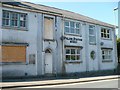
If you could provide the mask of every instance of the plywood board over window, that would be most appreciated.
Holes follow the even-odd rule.
[[[54,19],[50,18],[44,18],[44,39],[53,39],[53,35],[54,23]]]
[[[26,61],[26,46],[2,46],[2,62],[18,62],[25,63]]]

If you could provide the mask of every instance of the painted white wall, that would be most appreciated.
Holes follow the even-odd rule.
[[[54,26],[53,31],[53,40],[46,40],[48,41],[44,40],[44,36],[43,36],[41,37],[43,37],[42,44],[43,48],[42,46],[42,74],[45,74],[45,65],[44,67],[45,59],[45,50],[47,49],[51,49],[52,51],[53,58],[52,62],[52,66],[53,72],[52,71],[53,74],[60,73],[62,72],[61,68],[62,70],[62,41],[60,40],[61,34],[62,36],[61,31],[62,33],[61,18],[60,17],[56,17],[55,19],[55,16],[49,15],[43,15],[43,20],[44,22],[44,16],[51,17],[54,19],[54,24],[53,28]],[[44,23],[43,23],[43,27],[42,31],[43,35],[44,35]]]
[[[75,63],[77,62],[69,63],[70,62],[65,63],[65,69],[66,73],[70,73],[83,72],[87,71],[86,65],[87,67],[86,62],[87,64],[86,57],[86,53],[85,48],[86,50],[85,45],[86,47],[86,41],[85,43],[86,37],[85,39],[86,35],[85,36],[86,32],[85,34],[86,30],[85,32],[86,28],[86,27],[83,22],[80,22],[82,26],[81,25],[81,29],[82,37],[77,36],[73,35],[74,36],[70,35],[65,35],[65,37],[74,38],[74,37],[77,38],[82,39],[82,41],[77,41],[77,43],[70,43],[70,40],[64,40],[64,45],[67,46],[72,46],[70,47],[75,46],[79,47],[77,46],[82,47],[84,48],[81,48],[81,57],[80,57],[82,62],[79,62]],[[65,55],[65,52],[64,53]]]
[[[116,44],[115,37],[115,30],[113,29],[111,29],[111,39],[109,40],[102,39],[99,41],[105,43],[101,46],[100,44],[101,49],[103,47],[109,48],[113,48],[112,53],[112,60],[114,61],[110,62],[102,62],[102,52],[100,48],[100,53],[99,53],[101,57],[100,58],[100,70],[105,70],[109,69],[107,70],[111,69],[115,69],[116,67],[116,61],[117,63],[116,58],[116,48],[115,50],[116,46],[115,42]],[[101,30],[101,26],[100,25],[99,32]],[[98,38],[101,38],[101,34],[100,37]]]
[[[0,68],[3,68],[3,75],[10,76],[24,76],[26,72],[29,75],[43,75],[44,73],[44,71],[45,51],[47,48],[51,48],[52,49],[53,59],[53,73],[62,73],[63,68],[62,70],[63,61],[65,61],[65,56],[65,52],[62,52],[62,41],[60,38],[63,34],[63,18],[59,17],[56,17],[56,24],[57,27],[54,27],[54,32],[53,30],[54,36],[54,41],[44,41],[43,37],[44,33],[44,22],[43,24],[44,19],[44,15],[39,13],[30,12],[18,10],[3,8],[9,10],[26,13],[28,14],[28,31],[24,31],[12,30],[5,29],[1,27],[2,25],[0,21],[0,35],[3,37],[1,39],[0,37],[0,42],[4,41],[21,42],[29,43],[29,45],[27,48],[27,55],[26,61],[27,59],[27,64],[17,64],[5,65],[1,66],[0,64]],[[79,22],[82,24],[81,30],[82,34],[82,37],[75,36],[69,35],[64,35],[67,37],[74,37],[82,39],[82,41],[78,41],[78,43],[77,44],[71,43],[68,42],[70,41],[64,40],[64,46],[81,46],[83,47],[81,53],[81,55],[82,63],[66,63],[65,65],[65,69],[66,73],[83,72],[87,71],[100,70],[114,69],[116,65],[116,57],[115,31],[113,30],[112,29],[111,38],[112,36],[111,40],[105,40],[101,39],[101,26],[97,25],[95,25],[96,27],[96,45],[89,45],[89,29],[88,27],[90,23]],[[102,58],[101,47],[105,47],[113,48],[113,62],[102,62]],[[28,64],[29,60],[29,54],[35,54],[36,56],[36,64]],[[94,61],[94,64],[90,57],[90,53],[93,49],[96,53],[96,57]],[[0,8],[0,20],[1,22],[2,20],[2,8]],[[104,41],[104,45],[102,46],[99,44]],[[55,18],[54,16],[51,17],[53,17]]]
[[[37,62],[37,44],[36,46],[37,40],[37,17],[36,19],[37,14],[32,12],[28,12],[19,10],[10,9],[6,8],[3,8],[1,9],[14,11],[26,13],[28,14],[28,26],[27,31],[23,31],[11,29],[9,30],[10,29],[5,29],[1,27],[0,30],[1,32],[2,30],[2,41],[0,41],[0,42],[4,41],[2,42],[14,42],[29,43],[29,45],[26,49],[26,64],[10,64],[1,66],[0,64],[0,67],[2,67],[3,75],[6,76],[4,75],[9,76],[24,76],[26,72],[29,75],[37,75],[37,72],[36,69],[37,71],[36,67],[37,68],[36,64],[32,65],[34,64],[29,64],[29,55],[31,54],[35,54],[36,58],[35,59]],[[0,12],[0,15],[2,15],[2,12]],[[0,21],[2,21],[1,19]]]

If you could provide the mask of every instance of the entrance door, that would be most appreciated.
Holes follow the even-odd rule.
[[[89,71],[94,71],[98,70],[98,65],[96,53],[95,51],[91,51],[90,53],[89,64]]]
[[[50,50],[46,50],[45,53],[45,74],[52,74],[52,54]]]

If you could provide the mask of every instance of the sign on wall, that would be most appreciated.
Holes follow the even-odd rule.
[[[63,36],[62,35],[61,40],[66,40],[70,42],[71,43],[78,43],[78,41],[82,41],[82,39],[75,37],[71,37]]]

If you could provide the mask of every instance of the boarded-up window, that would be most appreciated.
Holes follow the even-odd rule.
[[[54,24],[54,20],[51,18],[44,18],[44,39],[53,39],[53,34]]]
[[[2,62],[20,62],[25,63],[26,61],[26,46],[2,46]]]

